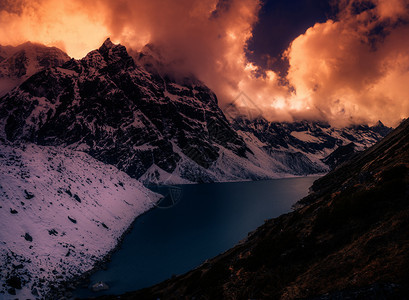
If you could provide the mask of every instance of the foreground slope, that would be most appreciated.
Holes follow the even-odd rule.
[[[158,200],[158,196],[144,188],[141,183],[115,168],[104,164],[81,152],[51,146],[21,145],[11,145],[0,141],[0,294],[0,299],[18,298],[23,299],[43,298],[61,283],[89,270],[111,250],[117,245],[118,240],[137,216],[152,207],[153,203]]]
[[[193,299],[284,299],[305,298],[322,295],[319,299],[341,299],[347,297],[366,299],[392,298],[406,299],[409,276],[409,120],[406,120],[382,141],[315,182],[311,194],[299,203],[299,208],[293,212],[268,221],[249,236],[247,240],[190,272],[147,289],[123,295],[120,299]]]

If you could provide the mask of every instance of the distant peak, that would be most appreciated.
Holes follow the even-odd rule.
[[[102,55],[107,63],[118,62],[116,61],[123,60],[128,61],[129,59],[133,61],[133,60],[129,55],[126,49],[126,47],[120,44],[116,44],[112,43],[111,39],[107,38],[104,42],[98,50],[97,48],[97,52]],[[94,52],[89,52],[92,53]]]
[[[114,46],[114,45],[110,39],[109,36],[104,42],[102,46],[104,46],[108,48],[110,48]]]
[[[104,41],[104,42],[100,48],[99,49],[100,52],[106,52],[111,49],[115,47],[115,44],[113,44],[109,37]]]
[[[385,127],[385,126],[379,119],[378,121],[375,125],[375,127]]]

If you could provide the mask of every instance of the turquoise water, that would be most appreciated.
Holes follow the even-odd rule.
[[[109,290],[96,293],[88,289],[77,289],[73,295],[84,298],[106,294],[118,294],[150,286],[176,275],[184,273],[198,266],[204,261],[221,253],[232,247],[263,223],[265,219],[272,218],[291,211],[291,206],[297,201],[308,194],[308,189],[318,177],[295,178],[248,182],[187,185],[176,186],[170,196],[166,186],[155,190],[167,196],[162,204],[136,219],[133,229],[125,238],[121,249],[112,255],[112,259],[105,270],[97,271],[91,278],[91,285],[101,280],[109,285]]]

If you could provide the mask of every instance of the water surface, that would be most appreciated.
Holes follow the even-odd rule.
[[[176,275],[184,273],[198,266],[204,261],[221,253],[232,247],[263,223],[267,219],[272,218],[291,211],[291,206],[297,201],[308,194],[308,189],[317,177],[294,178],[249,182],[182,185],[176,187],[181,193],[174,206],[169,207],[169,202],[161,203],[168,209],[156,208],[151,210],[136,219],[133,229],[125,238],[121,249],[114,253],[107,269],[99,271],[92,275],[91,284],[100,281],[106,282],[111,288],[107,291],[96,293],[86,289],[79,289],[74,294],[78,297],[87,297],[105,294],[118,294],[150,286]],[[166,188],[159,188],[158,191],[166,194]]]

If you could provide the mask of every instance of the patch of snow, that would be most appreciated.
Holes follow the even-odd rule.
[[[191,184],[195,182],[193,182],[188,180],[181,177],[178,171],[178,169],[174,170],[175,171],[171,173],[167,172],[159,167],[155,164],[154,164],[138,179],[145,184],[166,184],[170,185],[179,184]]]
[[[320,139],[316,137],[311,135],[308,131],[303,131],[299,132],[295,131],[292,131],[290,134],[294,137],[304,142],[318,143],[321,141]]]

